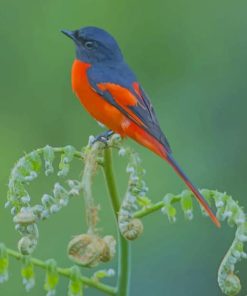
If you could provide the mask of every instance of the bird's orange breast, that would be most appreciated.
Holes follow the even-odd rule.
[[[90,64],[77,60],[75,60],[72,67],[72,88],[75,93],[82,104],[89,113],[98,121],[105,125],[109,128],[123,136],[124,134],[123,126],[128,124],[128,119],[116,108],[111,105],[107,102],[96,92],[92,88],[88,79],[87,75],[87,71],[91,66]]]
[[[90,114],[98,121],[102,123],[115,132],[121,135],[122,137],[127,136],[133,139],[139,143],[150,149],[162,157],[166,156],[163,146],[141,127],[132,121],[123,114],[115,107],[110,104],[93,89],[88,80],[87,71],[91,66],[90,64],[75,60],[72,67],[72,88],[74,92],[75,92],[81,103]],[[127,100],[131,100],[127,93],[123,92],[121,95],[123,100],[127,94]],[[100,88],[103,88],[103,85],[99,85]],[[133,100],[133,104],[135,103]]]

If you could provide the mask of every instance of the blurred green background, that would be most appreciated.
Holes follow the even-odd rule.
[[[56,146],[70,144],[79,148],[86,144],[89,135],[101,132],[100,127],[88,116],[72,93],[70,85],[70,70],[74,55],[74,48],[71,42],[58,31],[62,28],[73,29],[88,25],[95,25],[109,30],[117,39],[128,62],[134,70],[151,98],[161,124],[172,146],[176,158],[199,187],[226,191],[247,208],[246,193],[247,139],[246,134],[247,120],[246,116],[247,70],[247,1],[214,0],[202,1],[189,0],[125,1],[100,0],[74,1],[43,0],[35,1],[0,0],[0,36],[1,40],[0,55],[0,185],[1,202],[0,209],[0,239],[10,247],[16,248],[17,237],[9,211],[3,208],[5,202],[9,172],[16,160],[26,151],[49,144]],[[144,219],[145,232],[143,236],[132,244],[132,264],[131,295],[156,295],[195,296],[222,295],[217,285],[217,269],[234,236],[234,230],[224,225],[219,231],[208,219],[202,218],[197,205],[193,223],[186,222],[180,212],[176,225],[169,225],[165,217],[157,213]],[[40,243],[34,255],[44,259],[55,257],[62,267],[71,264],[66,257],[66,245],[72,235],[85,231],[82,198],[73,200],[66,209],[48,221],[40,223]],[[166,192],[181,192],[185,186],[169,167],[154,155],[143,148],[138,147],[129,140],[128,145],[134,145],[142,157],[152,200],[158,202]],[[94,194],[101,206],[101,224],[104,234],[114,233],[113,217],[101,174],[97,175]],[[11,279],[0,287],[0,295],[26,295],[20,277],[20,264],[11,259]],[[124,191],[126,179],[123,160],[114,164],[121,192]],[[241,262],[238,266],[243,287],[241,295],[247,295],[247,262]],[[43,295],[43,272],[37,271],[37,286],[28,295]],[[48,184],[35,182],[37,201],[41,193],[51,190]],[[57,295],[66,295],[67,280],[61,279]],[[92,289],[88,289],[85,295],[103,295]],[[115,261],[108,266],[117,266]]]

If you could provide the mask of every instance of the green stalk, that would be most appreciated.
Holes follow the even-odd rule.
[[[148,207],[145,207],[137,211],[133,214],[133,218],[142,218],[152,213],[162,209],[164,206],[164,202],[162,201],[158,202],[157,203],[152,205]]]
[[[110,286],[101,283],[90,278],[84,276],[80,276],[80,279],[83,284],[93,287],[100,290],[105,293],[109,294],[110,295],[116,295],[116,289]],[[47,263],[39,259],[33,257],[29,257],[32,264],[36,266],[46,270],[47,268]],[[69,268],[64,268],[58,267],[57,270],[58,274],[65,277],[70,278],[71,278],[71,269]],[[18,252],[8,248],[6,248],[8,255],[13,257],[17,259],[17,260],[21,260],[24,256]]]
[[[118,272],[118,285],[117,296],[128,296],[129,292],[129,288],[130,268],[129,264],[130,262],[130,247],[128,241],[122,236],[118,229],[119,247],[119,255],[118,253],[119,258],[118,263],[119,261]],[[118,222],[118,214],[120,207],[120,201],[117,190],[113,170],[112,161],[112,157],[111,148],[107,147],[104,152],[104,163],[103,168],[106,181],[111,201],[117,224]]]
[[[160,210],[165,206],[165,202],[164,201],[160,201],[147,207],[145,207],[137,211],[133,214],[133,218],[142,218],[152,213]],[[176,197],[174,197],[171,202],[171,204],[172,204],[176,203],[180,201],[180,198]]]

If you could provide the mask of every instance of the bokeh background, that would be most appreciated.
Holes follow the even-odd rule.
[[[4,208],[9,173],[14,163],[23,153],[47,144],[58,146],[70,144],[79,148],[87,143],[89,135],[101,132],[101,128],[87,115],[71,92],[70,81],[70,70],[74,55],[74,47],[70,41],[58,31],[62,28],[73,29],[88,25],[95,25],[109,30],[117,39],[128,62],[134,70],[151,98],[161,124],[172,146],[176,158],[199,187],[226,191],[247,208],[246,194],[247,140],[246,134],[247,120],[246,114],[247,72],[247,1],[213,0],[204,1],[188,0],[127,1],[98,0],[52,1],[42,0],[34,1],[0,0],[0,84],[0,192],[1,196],[0,211],[0,241],[4,241],[9,247],[15,248],[18,237],[14,229],[9,211]],[[186,222],[180,212],[176,225],[170,225],[164,216],[158,213],[144,219],[145,232],[141,238],[132,243],[132,266],[131,295],[217,296],[222,295],[217,285],[217,270],[222,258],[233,239],[234,230],[225,225],[219,230],[208,220],[200,215],[199,209],[197,205],[193,223]],[[48,221],[40,223],[40,243],[34,256],[44,259],[55,257],[61,266],[70,266],[66,254],[66,246],[72,235],[85,231],[82,197],[73,200],[68,207]],[[185,186],[169,167],[154,155],[129,141],[128,145],[134,145],[142,157],[152,200],[157,202],[168,192],[181,192]],[[103,234],[114,233],[114,221],[102,175],[98,173],[95,183],[94,194],[102,209],[100,215]],[[0,286],[0,295],[26,295],[20,278],[20,264],[11,259],[9,282]],[[120,190],[124,192],[126,177],[124,168],[125,162],[121,160],[114,163]],[[243,287],[241,295],[247,295],[247,262],[241,262],[238,266]],[[42,193],[51,190],[50,185],[44,180],[34,184],[33,191],[37,201]],[[37,285],[28,295],[43,295],[43,272],[37,271]],[[61,279],[57,295],[66,295],[67,280]],[[92,289],[88,289],[85,295],[103,295]],[[116,265],[116,261],[102,268]]]

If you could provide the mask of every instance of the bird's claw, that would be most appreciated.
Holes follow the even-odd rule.
[[[100,142],[106,144],[107,144],[107,143],[109,139],[114,133],[114,132],[110,130],[108,131],[107,131],[95,137],[93,141],[92,140],[92,145],[96,143],[96,142]]]
[[[104,136],[100,135],[96,137],[95,137],[93,141],[92,140],[92,145],[96,143],[97,142],[105,143],[106,144],[108,140],[108,138]]]

